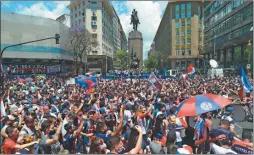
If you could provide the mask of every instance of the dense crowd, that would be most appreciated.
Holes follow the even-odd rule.
[[[240,88],[240,77],[234,75],[221,78],[210,79],[200,75],[196,75],[186,81],[180,78],[170,79],[159,79],[162,85],[161,90],[150,89],[150,85],[148,79],[119,79],[109,80],[97,79],[96,87],[92,93],[87,94],[86,89],[77,85],[66,85],[66,79],[58,77],[37,78],[35,77],[30,81],[21,81],[18,79],[11,79],[5,85],[5,94],[2,100],[4,105],[4,115],[1,109],[1,153],[6,154],[80,154],[194,154],[206,154],[210,153],[219,154],[236,154],[247,150],[246,154],[253,153],[252,135],[246,134],[238,135],[234,129],[235,122],[231,116],[233,110],[232,106],[227,106],[221,116],[219,125],[214,125],[212,120],[219,111],[214,111],[206,113],[193,117],[179,117],[175,114],[178,104],[192,96],[209,93],[220,95],[229,98],[237,95]],[[251,106],[252,94],[246,94],[245,98],[241,99],[241,104]],[[236,144],[246,147],[242,150],[237,149]],[[252,78],[249,83],[253,83]]]

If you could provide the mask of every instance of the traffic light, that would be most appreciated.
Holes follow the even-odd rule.
[[[59,44],[59,40],[60,36],[59,34],[55,34],[56,44]]]

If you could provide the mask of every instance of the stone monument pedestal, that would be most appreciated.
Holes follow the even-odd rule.
[[[129,33],[128,40],[128,50],[131,54],[132,53],[132,51],[134,56],[136,53],[136,55],[140,60],[139,64],[139,68],[142,69],[143,67],[143,40],[142,33],[138,31],[132,31]]]

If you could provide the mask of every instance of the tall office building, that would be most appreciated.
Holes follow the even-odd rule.
[[[253,34],[253,29],[252,31],[253,23],[253,1],[245,0],[234,0],[230,1],[222,0],[216,1],[205,1],[204,6],[204,27],[205,25],[204,34],[205,38],[204,45],[204,53],[206,60],[214,59],[219,62],[220,67],[229,68],[233,67],[237,68],[241,65],[252,64],[253,60],[252,58]]]
[[[121,24],[119,19],[113,7],[108,0],[89,0],[91,1],[83,0],[76,0],[71,2],[68,7],[70,10],[71,27],[84,27],[91,33],[93,38],[97,39],[99,45],[90,52],[92,53],[88,53],[88,66],[89,70],[100,71],[105,73],[113,68],[113,56],[116,51],[121,49],[121,45],[122,43],[127,45],[127,41],[121,35]]]
[[[195,64],[200,51],[203,45],[203,15],[202,11],[203,7],[203,2],[193,1],[173,1],[168,3],[160,24],[155,36],[153,43],[155,48],[155,52],[161,52],[162,57],[160,61],[164,62],[160,62],[169,69],[176,69],[182,71],[186,70],[187,66],[190,64]]]

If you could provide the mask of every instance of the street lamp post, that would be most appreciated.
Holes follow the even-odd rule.
[[[214,39],[214,47],[213,54],[215,56],[213,56],[215,60],[216,51],[215,53],[216,48],[215,50],[216,46],[215,48],[216,44],[216,38],[217,36],[215,34]]]
[[[36,42],[47,40],[52,39],[56,39],[56,44],[59,44],[59,40],[60,36],[59,34],[55,34],[55,35],[56,36],[47,38],[31,41],[22,43],[11,45],[4,47],[0,54],[0,70],[1,86],[0,93],[0,97],[3,97],[4,93],[4,77],[2,63],[2,58],[4,51],[8,48],[22,45],[31,43]]]

